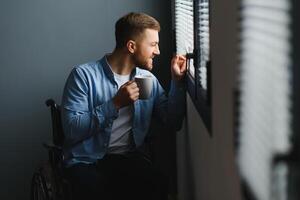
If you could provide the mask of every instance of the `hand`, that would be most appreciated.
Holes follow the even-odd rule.
[[[113,99],[113,102],[117,109],[127,106],[134,103],[139,97],[139,89],[137,86],[136,82],[132,80],[127,82],[123,85],[122,85]]]
[[[187,69],[186,62],[186,58],[184,56],[180,55],[176,55],[172,58],[171,63],[171,67],[172,79],[178,82],[179,81],[181,81],[185,76]]]

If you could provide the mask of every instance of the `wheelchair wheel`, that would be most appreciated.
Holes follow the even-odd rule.
[[[56,197],[57,189],[56,183],[54,179],[55,175],[51,167],[50,163],[45,163],[34,173],[31,184],[31,200],[56,200],[60,199]]]
[[[50,193],[49,189],[51,188],[48,188],[45,176],[43,176],[43,174],[39,172],[36,172],[33,177],[32,179],[31,188],[31,200],[51,200],[50,197]]]
[[[31,200],[70,200],[71,198],[71,190],[70,185],[67,180],[66,180],[59,176],[51,166],[50,163],[46,163],[43,165],[34,173],[31,184]]]

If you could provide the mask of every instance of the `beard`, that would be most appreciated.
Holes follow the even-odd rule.
[[[135,55],[133,55],[133,59],[135,66],[139,67],[146,70],[151,71],[153,67],[153,57],[146,58],[141,56]]]

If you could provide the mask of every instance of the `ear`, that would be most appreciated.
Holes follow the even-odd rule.
[[[134,53],[136,49],[136,45],[135,41],[131,40],[129,40],[126,45],[129,52],[133,54]]]

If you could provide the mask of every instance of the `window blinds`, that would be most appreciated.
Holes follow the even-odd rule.
[[[179,54],[193,53],[194,49],[194,29],[193,0],[175,0],[175,22],[176,44],[176,53]],[[196,71],[199,73],[200,80],[200,84],[203,89],[207,89],[207,63],[210,59],[209,51],[210,53],[209,42],[209,4],[208,0],[200,0],[196,1],[199,9],[196,11],[199,18],[196,31],[199,46],[198,48],[200,53],[199,64],[199,70]],[[192,62],[190,68],[190,72],[194,77],[194,67]]]
[[[289,41],[291,32],[289,27],[290,21],[290,4],[289,0],[242,0],[241,45],[241,102],[240,125],[239,129],[240,135],[240,144],[238,156],[238,161],[241,174],[258,200],[266,200],[287,199],[286,192],[286,178],[287,168],[283,166],[278,167],[272,165],[272,160],[275,155],[279,153],[287,153],[290,147],[289,138],[291,131],[291,115],[290,111],[291,107],[291,73],[290,69],[291,61],[291,45]]]
[[[194,47],[194,40],[193,9],[193,0],[175,0],[175,23],[176,45],[176,53],[184,55],[188,53],[193,53]],[[192,60],[191,61],[189,65],[189,71],[192,76],[194,76],[194,68]]]
[[[194,39],[193,34],[194,36],[193,19],[193,1],[191,0],[175,0],[175,23],[176,43],[176,52],[177,54],[181,54],[192,53],[194,48]]]
[[[203,89],[207,89],[207,63],[210,59],[210,55],[209,34],[209,4],[208,0],[200,0],[199,3],[199,20],[198,37],[200,40],[200,58],[199,60],[200,64],[199,75],[200,79],[200,83]]]

